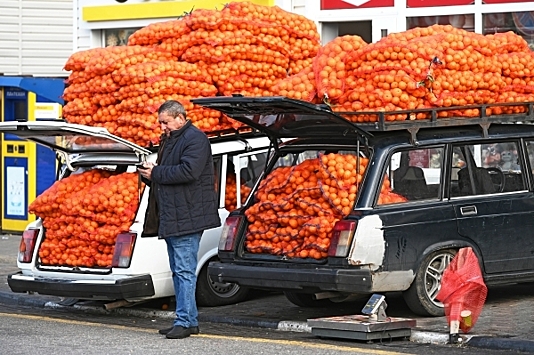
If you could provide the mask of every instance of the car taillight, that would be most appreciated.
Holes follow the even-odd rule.
[[[134,245],[136,237],[136,233],[122,233],[117,236],[112,262],[112,267],[128,268],[130,265]]]
[[[354,234],[357,226],[357,222],[353,221],[341,220],[336,223],[334,227],[330,246],[328,250],[328,256],[333,257],[345,257],[348,253],[351,246]]]
[[[242,221],[244,217],[240,216],[231,216],[226,218],[221,235],[219,242],[219,247],[218,247],[220,251],[230,251],[234,249],[235,241],[237,237],[237,232]]]
[[[20,244],[19,246],[18,261],[22,263],[31,263],[33,255],[37,237],[39,233],[39,229],[28,229],[23,232]]]

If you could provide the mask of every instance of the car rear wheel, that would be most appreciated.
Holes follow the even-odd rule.
[[[416,276],[409,289],[403,292],[404,299],[410,309],[415,313],[422,316],[444,316],[444,305],[435,298],[441,287],[441,281],[443,273],[455,255],[457,251],[452,249],[444,249],[429,254],[422,262],[417,271]]]
[[[325,307],[333,304],[329,299],[321,299],[319,300],[315,299],[313,294],[299,293],[298,292],[284,291],[285,297],[292,303],[300,307],[312,308],[319,307]]]
[[[212,279],[211,278],[208,273],[208,263],[206,263],[199,273],[197,281],[196,296],[197,305],[200,306],[211,307],[227,305],[237,303],[245,300],[248,296],[249,292],[249,288],[242,287],[235,283],[227,283],[217,282]]]

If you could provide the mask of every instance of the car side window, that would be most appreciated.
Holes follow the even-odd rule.
[[[518,142],[498,142],[486,144],[480,144],[460,145],[453,147],[453,153],[451,170],[450,195],[452,197],[489,194],[507,192],[521,191],[525,189],[523,172],[518,154]]]
[[[534,173],[534,140],[530,141],[527,141],[526,144],[528,157],[530,164],[530,168],[533,173]]]
[[[265,162],[267,158],[267,152],[250,153],[244,154],[237,157],[228,157],[227,164],[225,200],[225,207],[229,212],[239,207],[245,202],[265,165]],[[238,169],[235,168],[235,164],[238,164]]]
[[[441,147],[437,148],[415,149],[395,152],[391,157],[388,166],[388,170],[379,196],[378,205],[417,201],[422,200],[436,200],[440,198],[441,175],[444,153],[444,149]]]

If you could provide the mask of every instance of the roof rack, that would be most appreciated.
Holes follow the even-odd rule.
[[[335,112],[344,117],[356,116],[358,115],[377,116],[376,122],[364,122],[355,124],[360,128],[367,131],[382,131],[405,130],[409,131],[411,135],[412,144],[417,145],[417,134],[419,130],[423,128],[450,127],[472,125],[478,125],[482,127],[484,137],[488,137],[488,129],[491,124],[514,123],[525,123],[529,122],[534,123],[534,102],[515,102],[511,103],[503,103],[461,106],[441,108],[422,109],[382,112],[374,111],[352,112]],[[490,115],[486,115],[487,109],[493,107],[525,107],[525,112],[521,113]],[[467,109],[478,109],[479,114],[475,117],[459,117],[461,116],[443,118],[438,116],[442,112],[452,112]],[[393,115],[407,115],[404,120],[389,121],[387,117]],[[416,119],[417,113],[423,113],[431,117],[427,119]]]

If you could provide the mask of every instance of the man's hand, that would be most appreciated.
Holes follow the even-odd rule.
[[[138,166],[137,169],[140,175],[145,178],[151,180],[151,178],[152,170],[155,165],[154,163],[145,162],[142,166]]]

